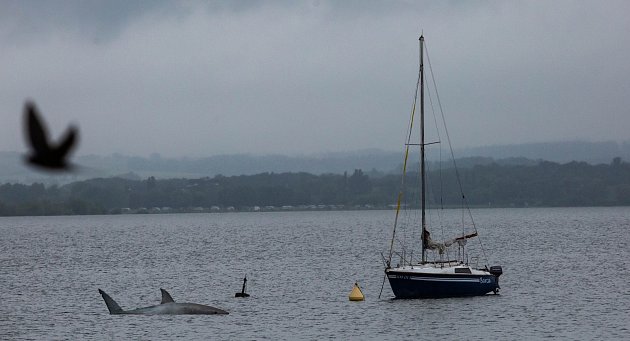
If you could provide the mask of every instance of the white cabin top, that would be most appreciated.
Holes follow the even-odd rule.
[[[403,272],[429,274],[441,274],[474,275],[486,275],[490,273],[484,270],[474,269],[468,265],[462,264],[453,265],[453,263],[425,263],[427,264],[406,265],[388,269],[388,272]]]

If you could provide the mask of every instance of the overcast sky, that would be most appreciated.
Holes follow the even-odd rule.
[[[81,134],[80,155],[121,153],[126,155],[205,156],[228,153],[287,154],[291,155],[366,149],[401,150],[413,97],[418,67],[418,36],[423,30],[454,147],[568,140],[630,141],[630,2],[626,1],[311,1],[142,2],[116,1],[0,1],[0,151],[26,151],[22,132],[22,110],[25,99],[34,99],[57,138],[70,122],[79,126]]]

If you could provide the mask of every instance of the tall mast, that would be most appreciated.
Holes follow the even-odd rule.
[[[424,117],[424,77],[423,54],[424,37],[421,34],[420,41],[420,115],[421,137],[420,147],[421,149],[421,200],[422,238],[422,263],[425,263],[426,259],[425,255],[426,247],[426,231],[425,202],[426,191],[425,184],[425,140]]]

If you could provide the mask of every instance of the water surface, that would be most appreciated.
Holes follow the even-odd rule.
[[[303,212],[0,218],[0,339],[95,339],[275,339],[454,339],[513,339],[555,337],[566,339],[627,339],[629,334],[630,308],[630,208],[562,208],[554,209],[481,209],[473,211],[491,265],[502,264],[501,294],[481,297],[425,300],[395,300],[387,282],[381,300],[377,299],[384,275],[380,252],[386,251],[394,215],[393,211]],[[125,310],[160,303],[160,287],[168,289],[176,301],[207,304],[230,311],[228,316],[110,316],[97,288],[107,291]],[[349,302],[347,297],[355,280],[362,285],[367,300],[363,302]],[[250,299],[233,298],[247,274]]]

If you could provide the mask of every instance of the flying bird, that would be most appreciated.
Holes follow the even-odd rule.
[[[34,102],[28,101],[25,103],[24,116],[24,123],[25,133],[28,137],[28,141],[32,150],[30,155],[26,158],[29,164],[45,169],[59,171],[70,170],[72,167],[66,159],[71,149],[76,146],[78,139],[78,130],[75,126],[70,126],[58,144],[53,144],[49,141],[47,131],[43,124]]]

